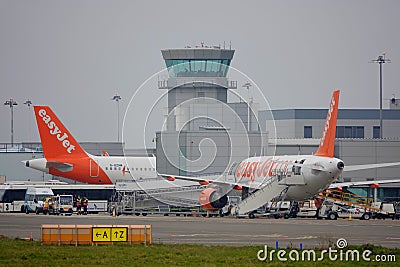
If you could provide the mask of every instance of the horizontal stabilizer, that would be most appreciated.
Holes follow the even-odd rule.
[[[58,170],[62,172],[67,172],[72,170],[73,169],[73,165],[68,163],[66,163],[55,161],[47,161],[46,166],[46,168],[53,168]]]
[[[373,164],[355,165],[349,166],[345,166],[343,172],[347,172],[354,171],[370,169],[377,168],[388,167],[392,166],[396,166],[400,165],[400,162],[395,162],[391,163],[385,163]]]

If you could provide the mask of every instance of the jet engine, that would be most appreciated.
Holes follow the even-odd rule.
[[[201,206],[205,209],[209,211],[215,211],[222,208],[226,205],[228,201],[228,197],[224,194],[219,193],[217,189],[215,188],[207,188],[200,193],[199,202]]]

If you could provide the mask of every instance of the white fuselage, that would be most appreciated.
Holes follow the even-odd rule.
[[[340,159],[308,155],[297,155],[295,156],[257,157],[248,158],[240,163],[235,172],[235,178],[238,185],[245,186],[257,189],[269,184],[269,186],[279,187],[283,190],[288,188],[285,198],[287,200],[300,200],[309,198],[315,195],[319,192],[327,188],[342,172],[344,164]]]
[[[89,168],[88,172],[90,177],[95,177],[99,173],[101,169],[112,183],[127,181],[131,181],[144,178],[153,178],[157,177],[156,168],[156,161],[155,157],[131,157],[109,156],[98,156],[88,155],[93,162],[98,163],[82,168]],[[27,161],[25,161],[26,166],[34,169],[48,173],[51,173],[48,167],[48,160],[45,158],[40,158]],[[75,172],[78,167],[77,165],[87,164],[78,160],[73,162],[64,162],[72,165],[71,172]],[[61,172],[61,176],[68,173],[69,171]]]

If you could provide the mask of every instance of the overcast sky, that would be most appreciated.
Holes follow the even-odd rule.
[[[33,115],[23,103],[28,97],[35,104],[51,106],[78,141],[117,141],[116,103],[110,100],[117,90],[121,96],[121,116],[134,92],[150,76],[165,67],[160,50],[198,44],[202,41],[209,45],[221,45],[231,43],[236,52],[231,65],[247,75],[260,87],[270,103],[272,109],[295,108],[327,108],[333,88],[342,89],[340,108],[379,108],[379,65],[367,63],[385,50],[392,63],[384,65],[384,99],[389,99],[394,94],[400,98],[400,15],[400,1],[315,1],[105,1],[10,1],[0,0],[0,97],[1,103],[13,97],[19,104],[14,111],[14,141],[39,141]],[[0,142],[10,142],[10,109],[2,105],[0,112]],[[148,101],[152,102],[160,93],[155,83],[154,90],[148,91]]]

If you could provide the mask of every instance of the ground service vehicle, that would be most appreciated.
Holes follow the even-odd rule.
[[[56,195],[58,196],[47,197],[44,203],[43,208],[43,213],[46,214],[53,214],[55,215],[64,214],[68,216],[72,215],[73,211],[73,196],[71,195]]]
[[[38,213],[43,212],[43,205],[46,199],[46,197],[50,197],[54,195],[53,191],[49,188],[45,187],[28,187],[26,191],[25,196],[24,204],[21,208],[21,211],[28,213],[33,212]]]
[[[375,206],[380,209],[378,212],[374,212],[373,217],[379,219],[383,219],[390,218],[394,219],[396,218],[396,214],[395,203],[389,203],[377,202],[376,201]]]

